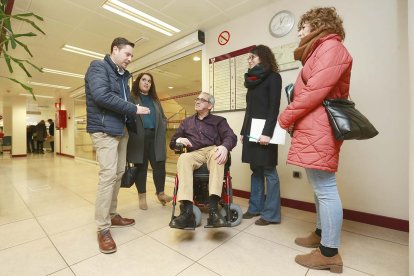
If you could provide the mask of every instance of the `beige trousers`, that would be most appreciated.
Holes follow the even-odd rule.
[[[202,166],[202,164],[206,163],[209,170],[209,194],[221,196],[222,192],[223,181],[224,173],[224,164],[219,165],[215,159],[215,153],[218,146],[210,146],[192,152],[181,154],[178,160],[177,165],[177,171],[179,182],[179,188],[177,194],[177,201],[186,200],[193,201],[193,171],[198,168]]]
[[[96,149],[97,159],[100,167],[99,176],[99,180],[96,197],[95,210],[95,220],[99,231],[107,229],[111,226],[111,218],[116,215],[118,193],[119,193],[121,179],[125,169],[126,157],[126,151],[128,139],[127,130],[125,135],[116,137],[100,132],[91,134],[91,138]]]

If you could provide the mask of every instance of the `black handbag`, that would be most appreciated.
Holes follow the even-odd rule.
[[[334,135],[337,140],[360,140],[369,139],[375,137],[379,133],[366,117],[355,108],[355,104],[353,101],[346,99],[325,99],[323,104],[327,112],[331,127],[332,127]]]
[[[120,187],[125,188],[130,188],[133,184],[135,181],[135,176],[137,172],[137,167],[134,166],[134,165],[127,162],[125,167],[125,171],[123,175],[122,174],[121,185]]]

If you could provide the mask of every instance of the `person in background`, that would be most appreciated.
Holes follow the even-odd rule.
[[[35,153],[36,151],[35,143],[34,142],[34,138],[33,136],[35,132],[36,134],[36,126],[32,125],[28,125],[26,129],[26,134],[27,134],[26,138],[27,144],[27,152],[30,153]]]
[[[272,137],[276,124],[279,112],[282,81],[275,57],[270,48],[264,45],[259,45],[252,49],[248,59],[249,67],[248,71],[245,75],[245,87],[247,88],[246,101],[247,105],[243,123],[240,134],[240,139],[243,144],[242,155],[242,163],[249,163],[252,171],[251,180],[251,190],[248,211],[242,215],[244,219],[250,219],[256,216],[262,216],[254,222],[256,225],[263,226],[280,223],[281,219],[280,186],[279,179],[276,168],[278,157],[278,145],[269,143]],[[264,127],[259,137],[252,137],[253,141],[250,141],[250,132],[253,118],[265,120]]]
[[[136,115],[135,121],[137,130],[137,133],[131,133],[129,137],[127,149],[127,162],[134,163],[137,168],[137,173],[135,179],[135,184],[137,188],[139,197],[139,208],[146,211],[148,207],[146,200],[146,187],[148,164],[149,160],[152,170],[153,179],[156,189],[156,196],[163,206],[173,198],[164,193],[166,173],[165,163],[166,159],[166,140],[167,120],[157,95],[155,83],[153,76],[149,73],[140,73],[132,85],[131,93],[132,101],[136,104],[150,108],[150,114],[145,116],[140,115]]]
[[[315,248],[311,253],[296,256],[295,260],[298,264],[315,269],[328,269],[332,272],[341,273],[343,268],[343,263],[338,251],[340,244],[340,236],[343,217],[342,206],[337,187],[335,172],[338,170],[339,154],[342,141],[336,140],[333,134],[323,103],[324,99],[348,98],[352,65],[353,59],[343,44],[345,33],[342,20],[333,7],[311,9],[301,16],[298,27],[300,42],[299,46],[294,52],[295,59],[302,62],[303,68],[299,74],[294,85],[293,100],[280,115],[279,120],[280,126],[285,129],[292,129],[293,133],[287,163],[305,168],[308,179],[313,188],[316,208],[316,230],[306,237],[295,238],[295,243],[301,246]]]
[[[95,148],[98,161],[100,166],[99,177],[95,207],[95,219],[98,231],[97,235],[100,252],[108,254],[115,252],[117,248],[110,231],[110,227],[123,227],[135,225],[135,220],[121,217],[117,212],[117,200],[122,176],[124,172],[126,161],[126,148],[128,139],[127,126],[129,130],[134,131],[136,125],[131,123],[131,116],[138,114],[149,114],[149,109],[129,102],[130,96],[128,81],[130,75],[126,68],[131,61],[134,44],[124,38],[118,37],[113,40],[110,50],[111,55],[106,55],[103,60],[96,60],[92,61],[85,76],[85,83],[87,118],[87,131],[90,135]]]
[[[54,126],[55,126],[53,121],[52,119],[48,119],[49,126],[48,131],[50,142],[51,150],[52,154],[54,151]]]
[[[37,153],[45,154],[44,153],[44,141],[46,140],[47,136],[47,131],[46,127],[45,122],[46,121],[42,120],[36,125],[36,134],[37,148]]]
[[[194,230],[196,225],[193,209],[193,171],[206,163],[209,171],[209,216],[206,227],[228,227],[227,223],[218,210],[218,205],[222,191],[225,164],[228,157],[228,153],[236,146],[237,138],[224,117],[210,114],[215,102],[214,97],[208,93],[202,92],[195,100],[195,106],[196,114],[185,119],[180,125],[170,142],[170,148],[175,149],[177,143],[183,144],[187,149],[186,153],[181,154],[177,162],[177,174],[179,182],[179,186],[176,199],[182,203],[180,215],[173,219],[169,224],[171,228],[190,230]]]

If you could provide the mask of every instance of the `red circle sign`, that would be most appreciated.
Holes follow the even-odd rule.
[[[230,39],[230,33],[228,31],[224,31],[220,33],[218,37],[218,43],[222,46],[227,44]]]

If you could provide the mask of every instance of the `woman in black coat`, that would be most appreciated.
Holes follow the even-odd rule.
[[[153,179],[156,189],[156,193],[158,200],[164,205],[173,199],[164,193],[166,173],[165,165],[166,157],[166,136],[167,120],[157,95],[154,80],[152,75],[148,73],[140,73],[133,84],[131,94],[133,103],[150,108],[150,114],[146,115],[136,115],[135,120],[137,133],[130,132],[127,149],[127,161],[134,164],[138,168],[135,180],[135,184],[138,190],[139,200],[139,208],[146,211],[148,208],[146,200],[146,184],[148,165],[149,160],[153,171]]]
[[[278,71],[278,67],[273,53],[267,46],[259,45],[251,51],[248,61],[249,65],[248,71],[245,75],[245,86],[248,90],[246,96],[247,105],[242,128],[240,134],[243,145],[242,156],[242,162],[249,163],[252,171],[251,180],[251,191],[248,210],[243,216],[244,219],[249,219],[255,216],[262,216],[254,223],[257,225],[268,225],[272,223],[280,223],[281,218],[280,209],[280,185],[278,175],[276,169],[278,154],[278,148],[277,144],[269,144],[275,128],[279,111],[282,81]],[[250,137],[252,118],[265,120],[264,127],[259,137]],[[266,197],[264,187],[266,178]]]

